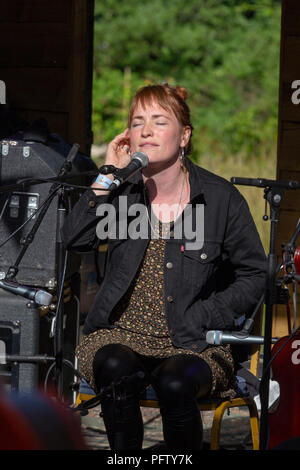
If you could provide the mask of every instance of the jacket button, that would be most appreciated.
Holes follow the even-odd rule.
[[[89,206],[92,208],[94,208],[96,204],[95,201],[91,201],[93,200],[89,201]]]
[[[168,296],[167,299],[167,301],[171,303],[172,301],[173,303],[173,299],[174,300],[172,296]]]
[[[206,253],[202,253],[200,257],[202,258],[200,259],[204,259],[202,260],[207,259],[207,254]]]
[[[172,269],[173,267],[173,263],[172,262],[168,262],[167,261],[166,266],[168,269]]]

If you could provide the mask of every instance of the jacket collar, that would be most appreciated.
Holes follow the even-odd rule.
[[[200,173],[201,169],[196,165],[188,158],[186,158],[186,165],[189,173],[190,193],[190,203],[195,204],[198,202],[201,203],[203,202],[204,193],[203,186],[203,180],[201,177]]]

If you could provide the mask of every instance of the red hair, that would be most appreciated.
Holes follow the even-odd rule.
[[[139,103],[144,108],[154,102],[155,102],[164,109],[168,111],[172,110],[180,124],[184,127],[189,126],[193,131],[193,127],[190,120],[190,110],[185,100],[187,99],[187,92],[185,88],[181,87],[172,87],[166,83],[165,84],[151,85],[145,86],[138,90],[132,101],[129,113],[128,124],[130,128],[134,110]],[[190,153],[191,148],[190,141],[186,147],[186,154]]]

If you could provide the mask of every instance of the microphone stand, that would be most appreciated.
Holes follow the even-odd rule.
[[[57,292],[60,294],[57,300],[57,307],[55,321],[55,349],[54,353],[56,358],[55,365],[56,382],[57,386],[58,395],[62,397],[63,391],[63,328],[64,308],[64,304],[62,300],[63,290],[65,278],[65,268],[67,261],[67,253],[62,242],[61,232],[66,216],[66,208],[63,199],[63,193],[60,189],[58,208],[56,244],[57,266]]]
[[[122,430],[117,432],[117,424],[123,426],[124,430],[124,422],[122,405],[129,393],[133,394],[135,390],[128,391],[127,386],[136,388],[138,394],[142,392],[138,389],[143,385],[145,388],[145,374],[143,371],[139,371],[128,376],[123,376],[116,382],[112,382],[107,386],[103,387],[100,392],[90,399],[81,403],[76,407],[71,410],[75,411],[79,411],[81,416],[87,414],[89,409],[99,405],[103,399],[112,400],[114,403],[113,422],[111,423],[113,431],[114,439],[112,446],[113,446],[112,451],[124,450],[123,434]]]
[[[55,372],[58,395],[62,398],[63,392],[63,330],[64,308],[64,304],[62,300],[65,276],[65,271],[67,260],[67,253],[62,242],[61,232],[66,216],[66,205],[64,199],[64,191],[61,187],[59,191],[56,243],[57,267],[57,283],[59,296],[57,302],[57,306],[55,322],[55,349],[54,354],[56,359],[55,362]],[[63,179],[72,169],[73,163],[79,150],[79,145],[74,143],[57,176]],[[56,184],[53,185],[55,188]]]
[[[232,177],[231,182],[238,185],[243,185],[260,187],[264,188],[264,197],[270,206],[270,238],[269,253],[267,259],[267,266],[265,290],[265,317],[264,340],[263,369],[263,378],[260,389],[261,413],[260,436],[260,450],[266,450],[268,445],[269,428],[268,417],[269,390],[270,372],[269,364],[271,356],[272,332],[272,327],[273,307],[276,303],[276,263],[275,243],[280,210],[284,190],[296,189],[300,189],[300,183],[293,181],[270,180],[257,178],[256,179],[248,178],[242,178]]]

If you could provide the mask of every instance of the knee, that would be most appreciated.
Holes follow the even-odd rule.
[[[166,364],[153,374],[153,385],[160,400],[166,403],[169,401],[173,402],[195,402],[196,397],[207,395],[211,387],[211,373],[210,369],[206,363],[200,359],[187,357],[179,357],[181,356],[169,359]]]
[[[159,378],[159,380],[155,386],[160,403],[178,403],[176,404],[182,403],[188,399],[193,399],[192,394],[186,384],[181,378],[175,376],[165,375]]]
[[[107,385],[113,381],[119,380],[123,376],[128,375],[132,373],[133,357],[133,352],[128,348],[120,344],[110,344],[99,349],[95,355],[93,362],[93,370],[96,384]]]

